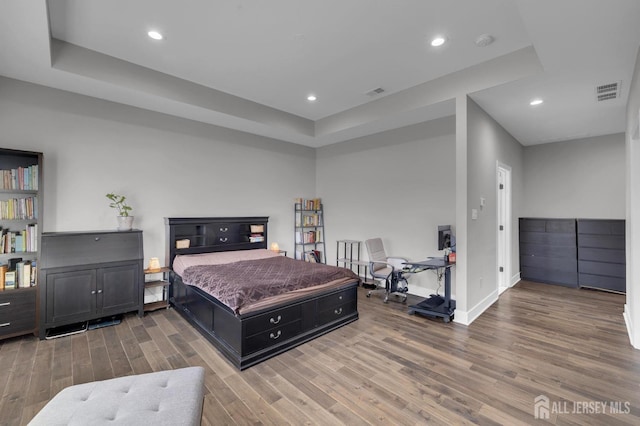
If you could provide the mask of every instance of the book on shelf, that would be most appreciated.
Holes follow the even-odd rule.
[[[25,269],[27,262],[21,261],[16,264],[15,275],[16,275],[15,280],[15,288],[24,288],[30,286],[30,269],[29,271],[29,281],[25,281],[25,273],[26,273]],[[30,268],[30,262],[28,267]]]
[[[251,234],[249,237],[249,242],[254,243],[259,242],[263,242],[264,240],[264,235],[260,234]]]
[[[0,189],[7,190],[38,190],[38,181],[39,177],[38,164],[26,167],[20,167],[13,169],[0,170],[2,177],[2,186]]]
[[[14,271],[6,271],[4,275],[5,275],[5,281],[4,286],[5,290],[10,289],[15,289],[16,287],[16,272]]]
[[[320,251],[318,250],[312,250],[304,252],[304,258],[307,262],[316,263],[322,263],[322,256]]]
[[[7,271],[7,265],[0,265],[0,291],[5,289],[5,275]]]
[[[320,198],[308,199],[299,198],[295,198],[294,201],[295,204],[301,206],[297,208],[300,210],[320,210],[321,208],[321,200]]]
[[[38,240],[37,236],[38,234],[38,224],[28,224],[23,231],[11,231],[0,227],[0,253],[38,252],[37,242]]]
[[[5,200],[0,200],[0,218],[4,220],[26,220],[37,219],[38,202],[36,197],[25,197],[21,198],[13,198]]]
[[[30,282],[30,286],[33,287],[37,285],[37,263],[35,260],[31,261],[31,269]]]
[[[296,244],[301,244],[322,243],[321,230],[316,230],[314,231],[305,231],[307,232],[300,231],[296,231],[295,234]]]

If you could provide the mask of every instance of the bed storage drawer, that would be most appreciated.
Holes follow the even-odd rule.
[[[269,347],[297,336],[302,331],[302,321],[298,320],[254,335],[246,338],[244,347],[243,356]]]
[[[351,301],[356,300],[357,296],[357,288],[350,288],[319,298],[317,302],[318,311],[323,311],[328,310]]]
[[[302,309],[300,304],[295,304],[297,305],[287,307],[271,312],[255,316],[246,320],[244,332],[246,336],[251,336],[264,331],[280,327],[284,325],[301,319],[301,315]]]
[[[317,324],[325,324],[342,318],[348,316],[357,312],[357,302],[355,299],[346,303],[339,305],[323,310],[319,310],[317,316]]]

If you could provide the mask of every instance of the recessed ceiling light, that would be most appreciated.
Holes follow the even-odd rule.
[[[307,95],[307,100],[310,101],[316,101],[317,99],[318,98],[314,95],[309,95],[308,97]]]
[[[149,37],[155,40],[161,40],[163,39],[163,35],[160,33],[156,31],[149,31],[148,34]]]
[[[530,103],[531,106],[536,106],[542,104],[544,101],[541,99],[533,99]]]
[[[446,41],[446,38],[441,36],[438,36],[431,41],[431,46],[436,47],[442,46]]]

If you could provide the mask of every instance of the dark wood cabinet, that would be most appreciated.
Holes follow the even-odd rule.
[[[59,233],[45,233],[42,237],[42,264],[41,314],[40,337],[44,339],[47,329],[133,311],[143,314],[143,295],[144,294],[142,232],[138,230],[131,231],[106,231]]]
[[[24,334],[33,333],[36,328],[36,287],[18,289],[6,291],[0,291],[0,337],[5,338],[17,336]]]

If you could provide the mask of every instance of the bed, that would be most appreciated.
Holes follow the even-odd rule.
[[[206,217],[202,218],[166,218],[166,264],[171,267],[169,297],[171,305],[221,352],[233,365],[242,370],[358,319],[357,300],[358,277],[347,269],[320,264],[312,264],[284,257],[267,250],[268,217]],[[253,280],[260,281],[262,276],[273,295],[264,290],[253,290]],[[328,274],[324,281],[314,281],[322,274]],[[307,284],[298,283],[297,276]],[[241,295],[234,294],[231,289],[237,290]]]

